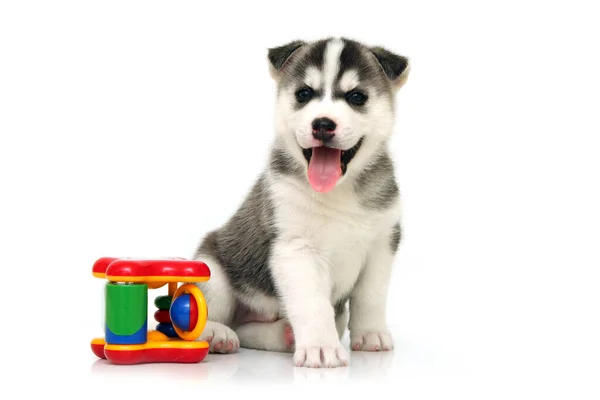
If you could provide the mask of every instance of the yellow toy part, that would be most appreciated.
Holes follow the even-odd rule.
[[[196,313],[192,312],[190,313],[193,320],[194,314],[198,316],[196,321],[190,321],[190,330],[188,331],[182,329],[175,324],[172,325],[179,337],[185,340],[194,341],[199,338],[206,324],[208,313],[206,302],[202,293],[196,285],[192,284],[184,284],[178,288],[173,296],[173,303],[174,305],[178,298],[184,294],[190,294],[195,301],[196,309]]]

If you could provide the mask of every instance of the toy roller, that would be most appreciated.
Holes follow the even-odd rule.
[[[210,271],[204,262],[178,258],[149,260],[143,259],[111,258],[106,257],[96,261],[92,272],[95,277],[108,280],[105,287],[105,337],[92,340],[91,347],[96,356],[116,364],[132,364],[164,362],[177,363],[194,363],[202,361],[208,353],[208,342],[198,340],[207,322],[208,312],[205,299],[195,282],[207,281],[210,277]],[[155,330],[148,330],[148,290],[160,288],[168,284],[168,295],[156,297],[154,303],[158,310],[153,314],[158,324]],[[189,282],[177,288],[178,282]]]

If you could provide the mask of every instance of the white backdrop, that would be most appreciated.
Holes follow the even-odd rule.
[[[0,359],[15,370],[12,381],[22,390],[50,393],[83,385],[91,397],[106,390],[122,394],[187,387],[201,395],[214,387],[217,395],[225,393],[221,381],[205,386],[150,378],[131,385],[126,371],[106,377],[93,371],[89,340],[100,333],[100,282],[91,277],[91,264],[100,256],[191,256],[203,234],[227,221],[263,167],[273,132],[274,85],[267,72],[266,49],[297,38],[314,39],[329,35],[346,36],[389,48],[411,58],[413,72],[398,98],[399,120],[392,144],[404,203],[404,238],[391,285],[389,319],[397,337],[396,367],[384,382],[405,398],[534,398],[598,398],[600,369],[599,210],[600,63],[597,40],[600,34],[593,2],[342,1],[264,2],[51,1],[47,2],[18,1],[0,4],[0,160],[1,194],[0,223],[4,299],[16,304],[4,313],[2,336],[9,344]],[[334,384],[308,394],[336,392],[343,388]],[[226,390],[245,389],[230,379]],[[277,397],[304,393],[298,388]],[[367,394],[388,386],[366,387]],[[324,374],[315,383],[327,382]]]

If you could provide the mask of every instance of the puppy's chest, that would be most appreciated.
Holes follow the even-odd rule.
[[[283,238],[301,239],[314,253],[330,280],[332,301],[335,302],[348,295],[357,280],[366,260],[369,249],[385,221],[385,214],[372,212],[361,207],[351,193],[341,193],[316,200],[309,192],[281,190],[281,186],[275,199],[276,223]]]

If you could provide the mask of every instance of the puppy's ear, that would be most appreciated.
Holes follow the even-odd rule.
[[[296,40],[291,42],[284,45],[268,49],[269,71],[272,77],[277,80],[281,72],[294,53],[301,47],[306,43],[300,40]]]
[[[406,82],[410,69],[410,64],[408,58],[393,53],[382,47],[374,47],[370,49],[381,66],[385,74],[391,81],[396,90],[400,89]]]

